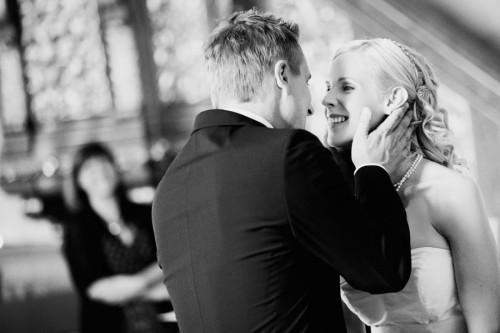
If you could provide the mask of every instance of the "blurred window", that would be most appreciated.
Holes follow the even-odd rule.
[[[204,64],[203,45],[209,33],[209,28],[205,0],[147,0],[147,6],[152,26],[153,34],[152,39],[154,60],[157,67],[157,75],[159,90],[159,98],[163,103],[185,102],[189,104],[194,104],[208,98],[209,92],[206,70]]]
[[[27,116],[26,107],[26,103],[20,54],[18,49],[10,43],[3,43],[0,47],[0,102],[1,114],[3,118],[3,123],[6,129],[10,132],[18,132],[23,131]]]
[[[135,115],[140,112],[141,95],[137,54],[132,31],[128,24],[128,9],[122,2],[89,0],[27,0],[19,2],[25,63],[27,82],[27,89],[31,99],[30,107],[37,121],[42,124],[51,124],[66,120],[74,120],[107,115],[116,112],[118,116]]]

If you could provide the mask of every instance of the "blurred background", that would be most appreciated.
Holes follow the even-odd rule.
[[[417,49],[433,63],[441,82],[440,93],[441,104],[450,112],[450,122],[459,156],[466,159],[472,175],[482,189],[492,228],[498,240],[500,212],[500,53],[500,1],[490,0],[293,0],[0,0],[0,114],[5,140],[0,166],[0,332],[77,332],[78,303],[61,250],[61,231],[65,221],[62,196],[74,152],[87,141],[102,141],[112,148],[124,173],[130,197],[137,202],[150,202],[157,184],[175,155],[187,139],[196,114],[210,107],[208,86],[202,52],[202,44],[219,19],[234,11],[256,7],[296,21],[301,28],[301,41],[312,75],[311,88],[316,114],[308,120],[307,129],[322,138],[324,134],[324,122],[321,101],[329,61],[337,47],[352,39],[372,36],[390,38]]]

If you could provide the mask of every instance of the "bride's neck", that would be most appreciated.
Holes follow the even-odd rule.
[[[353,174],[356,166],[352,163],[351,154],[351,149],[347,147],[343,148],[330,147],[335,161],[340,168],[342,172],[347,179],[353,178]],[[401,155],[397,158],[396,164],[397,166],[394,172],[389,175],[393,184],[394,184],[400,181],[408,171],[413,163],[417,155],[413,154],[409,158]]]
[[[396,167],[395,171],[390,174],[391,181],[395,184],[402,180],[402,179],[412,166],[412,165],[415,161],[418,155],[416,154],[412,154],[408,157],[406,157],[402,155],[399,156],[397,161],[396,162],[397,167]],[[412,172],[413,178],[414,176]]]

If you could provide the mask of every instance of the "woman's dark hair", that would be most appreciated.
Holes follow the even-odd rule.
[[[109,148],[102,143],[98,142],[89,142],[80,147],[75,154],[71,171],[64,197],[69,210],[74,213],[91,210],[90,202],[87,195],[78,182],[78,178],[81,168],[88,160],[97,158],[107,160],[112,166],[118,176],[117,186],[116,187],[115,192],[121,207],[126,197],[126,189],[119,171],[119,169],[114,157]]]

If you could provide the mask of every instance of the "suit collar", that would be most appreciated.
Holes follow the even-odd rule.
[[[194,125],[193,133],[198,130],[203,128],[217,126],[253,126],[266,127],[265,125],[257,121],[240,114],[230,111],[219,109],[213,109],[211,110],[204,111],[197,115]]]

